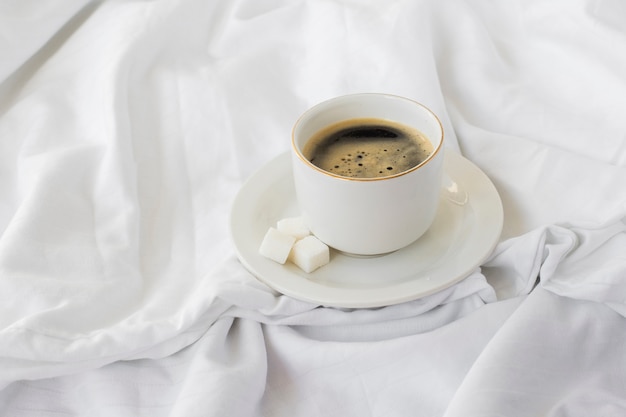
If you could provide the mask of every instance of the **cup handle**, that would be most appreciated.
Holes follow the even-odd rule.
[[[444,173],[442,183],[443,192],[446,198],[453,203],[462,206],[468,203],[469,197],[468,193],[464,190],[446,173]]]

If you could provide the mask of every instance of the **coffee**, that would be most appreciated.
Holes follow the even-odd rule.
[[[360,118],[347,120],[331,125],[319,131],[310,138],[303,150],[304,156],[312,163],[321,169],[336,175],[353,178],[377,178],[395,175],[408,170],[422,163],[433,151],[433,147],[430,141],[420,132],[414,128],[386,120],[374,118]]]

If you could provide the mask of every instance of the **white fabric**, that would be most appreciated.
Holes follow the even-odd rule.
[[[41,2],[33,0],[1,0],[0,13],[0,415],[13,416],[503,416],[626,416],[626,241],[626,3],[619,0],[571,0],[503,2],[480,0],[266,0],[135,0]],[[289,148],[290,128],[301,112],[317,102],[340,94],[372,91],[399,94],[425,103],[441,116],[449,146],[461,151],[491,178],[503,199],[505,221],[502,239],[487,262],[455,286],[425,298],[384,308],[355,310],[323,308],[275,293],[248,273],[236,259],[228,228],[230,205],[242,182],[273,157]]]

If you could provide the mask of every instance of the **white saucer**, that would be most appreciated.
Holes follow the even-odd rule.
[[[276,157],[252,176],[242,187],[234,201],[231,214],[231,232],[240,262],[256,277],[279,292],[296,298],[325,306],[352,308],[380,307],[417,299],[448,287],[468,276],[489,256],[499,239],[503,223],[503,211],[501,201],[496,189],[487,176],[471,162],[454,151],[446,149],[445,172],[470,196],[466,205],[457,205],[442,196],[438,214],[429,231],[414,243],[403,249],[380,257],[366,258],[349,257],[331,249],[331,262],[308,275],[290,262],[282,265],[260,255],[258,251],[263,238],[269,227],[282,218],[299,216],[292,177],[291,160],[288,152]]]

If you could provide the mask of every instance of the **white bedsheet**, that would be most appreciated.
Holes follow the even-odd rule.
[[[494,2],[483,0],[264,0],[135,0],[42,2],[34,0],[0,0],[0,414],[4,416],[533,416],[626,416],[626,38],[626,4],[620,0],[573,0]],[[291,127],[303,110],[324,99],[352,92],[385,92],[409,97],[425,103],[441,116],[449,145],[479,166],[494,182],[503,201],[505,221],[501,241],[484,265],[455,286],[422,299],[377,309],[329,309],[278,294],[254,278],[236,259],[228,228],[230,204],[244,180],[288,147]]]

